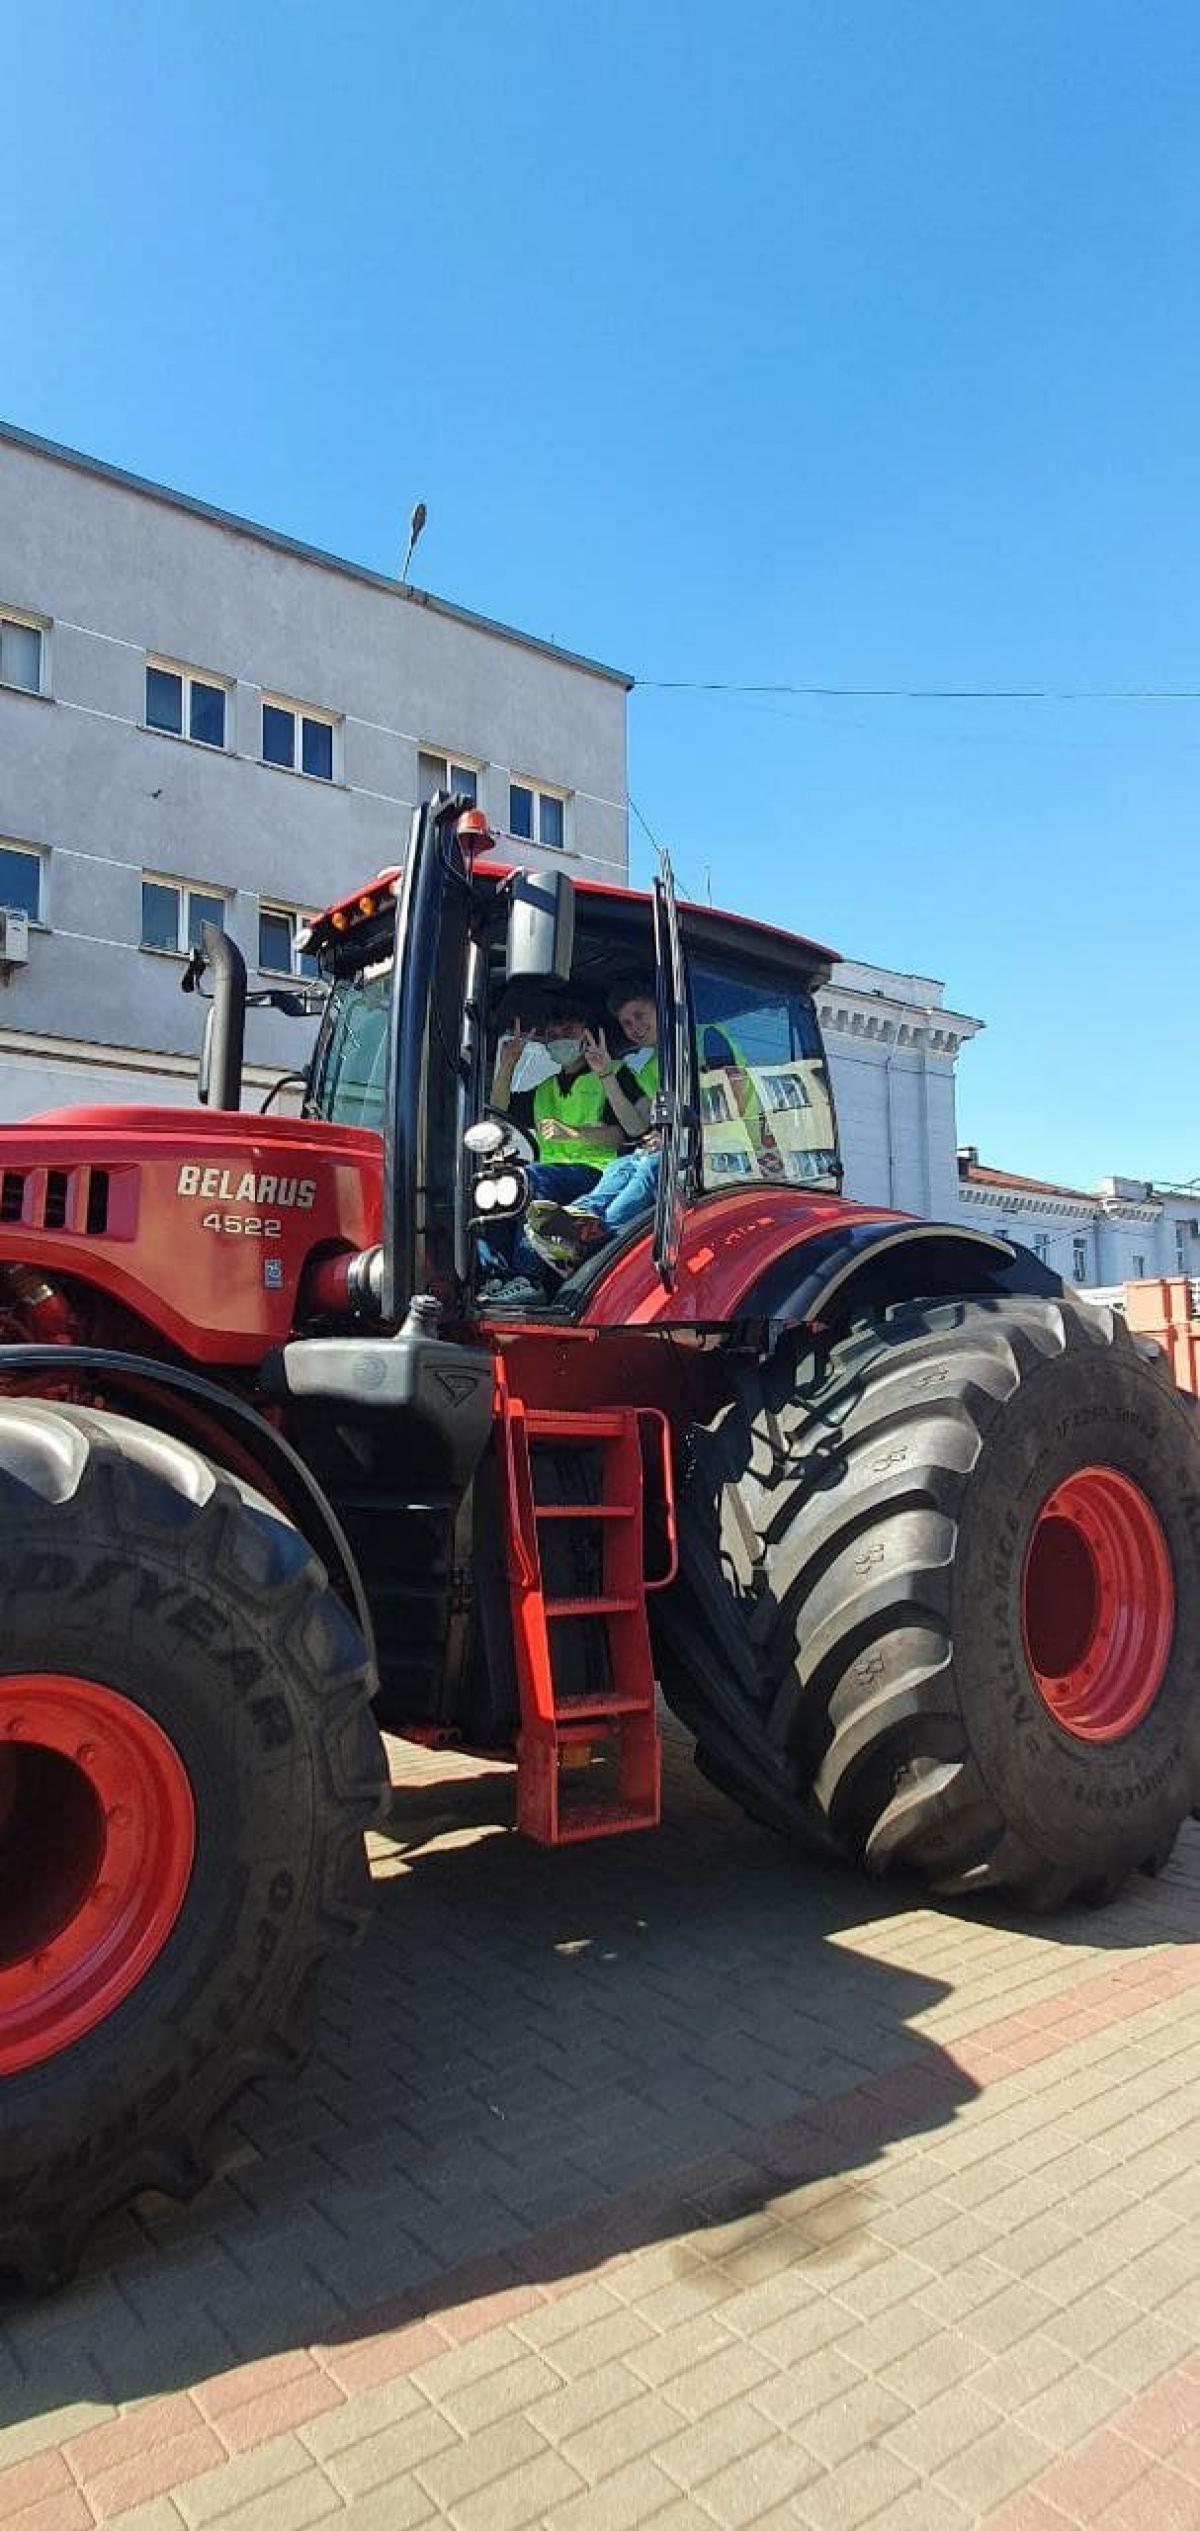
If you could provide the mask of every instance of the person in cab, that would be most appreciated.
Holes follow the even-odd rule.
[[[542,1197],[529,1204],[523,1236],[524,1247],[560,1277],[573,1272],[589,1255],[655,1206],[660,1168],[660,1136],[650,1129],[654,1097],[659,1085],[656,1002],[652,985],[637,978],[616,984],[609,997],[608,1010],[630,1051],[623,1059],[611,1056],[603,1029],[584,1043],[584,1059],[609,1093],[612,1105],[635,1147],[610,1162],[592,1186],[570,1196]],[[698,1052],[703,1068],[723,1070],[739,1113],[745,1113],[754,1095],[736,1046],[722,1029],[707,1025],[699,1031]],[[631,1074],[635,1095],[628,1098]]]

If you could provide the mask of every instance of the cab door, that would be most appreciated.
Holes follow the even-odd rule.
[[[661,1155],[653,1239],[653,1263],[666,1292],[675,1286],[688,1197],[694,1192],[699,1152],[699,1117],[695,1063],[695,1037],[690,986],[669,854],[661,852],[661,871],[654,884],[654,915],[659,1065],[659,1089],[653,1117],[661,1136]]]

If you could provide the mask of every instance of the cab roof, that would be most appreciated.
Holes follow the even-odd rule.
[[[807,967],[828,972],[841,953],[809,937],[682,897],[678,899],[692,935],[732,954],[751,952],[757,941],[775,961],[799,956]],[[315,950],[330,948],[385,912],[402,872],[402,865],[392,865],[329,906],[311,925],[307,943]],[[573,887],[581,898],[618,907],[641,908],[649,915],[653,900],[649,892],[586,877],[573,878]],[[501,885],[525,866],[490,856],[474,861],[473,876]]]

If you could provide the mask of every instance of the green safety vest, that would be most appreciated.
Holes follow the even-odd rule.
[[[698,1070],[710,1070],[725,1067],[746,1070],[745,1060],[740,1050],[724,1028],[709,1023],[697,1028]],[[660,1075],[659,1060],[655,1050],[641,1066],[628,1068],[637,1085],[637,1096],[653,1099],[659,1089]],[[748,1093],[748,1107],[757,1108],[758,1102],[755,1094],[751,1088]]]
[[[612,1142],[556,1137],[555,1125],[562,1121],[579,1128],[616,1125],[618,1120],[608,1107],[603,1082],[587,1068],[569,1079],[558,1073],[538,1084],[533,1096],[533,1115],[539,1158],[544,1163],[592,1166],[602,1170],[617,1154],[617,1146]]]

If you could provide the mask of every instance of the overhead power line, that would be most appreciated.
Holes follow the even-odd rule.
[[[1200,689],[1067,689],[1039,688],[1006,689],[988,688],[955,689],[918,686],[842,686],[779,682],[765,683],[637,677],[634,684],[642,690],[816,699],[945,701],[1052,702],[1200,703]]]

